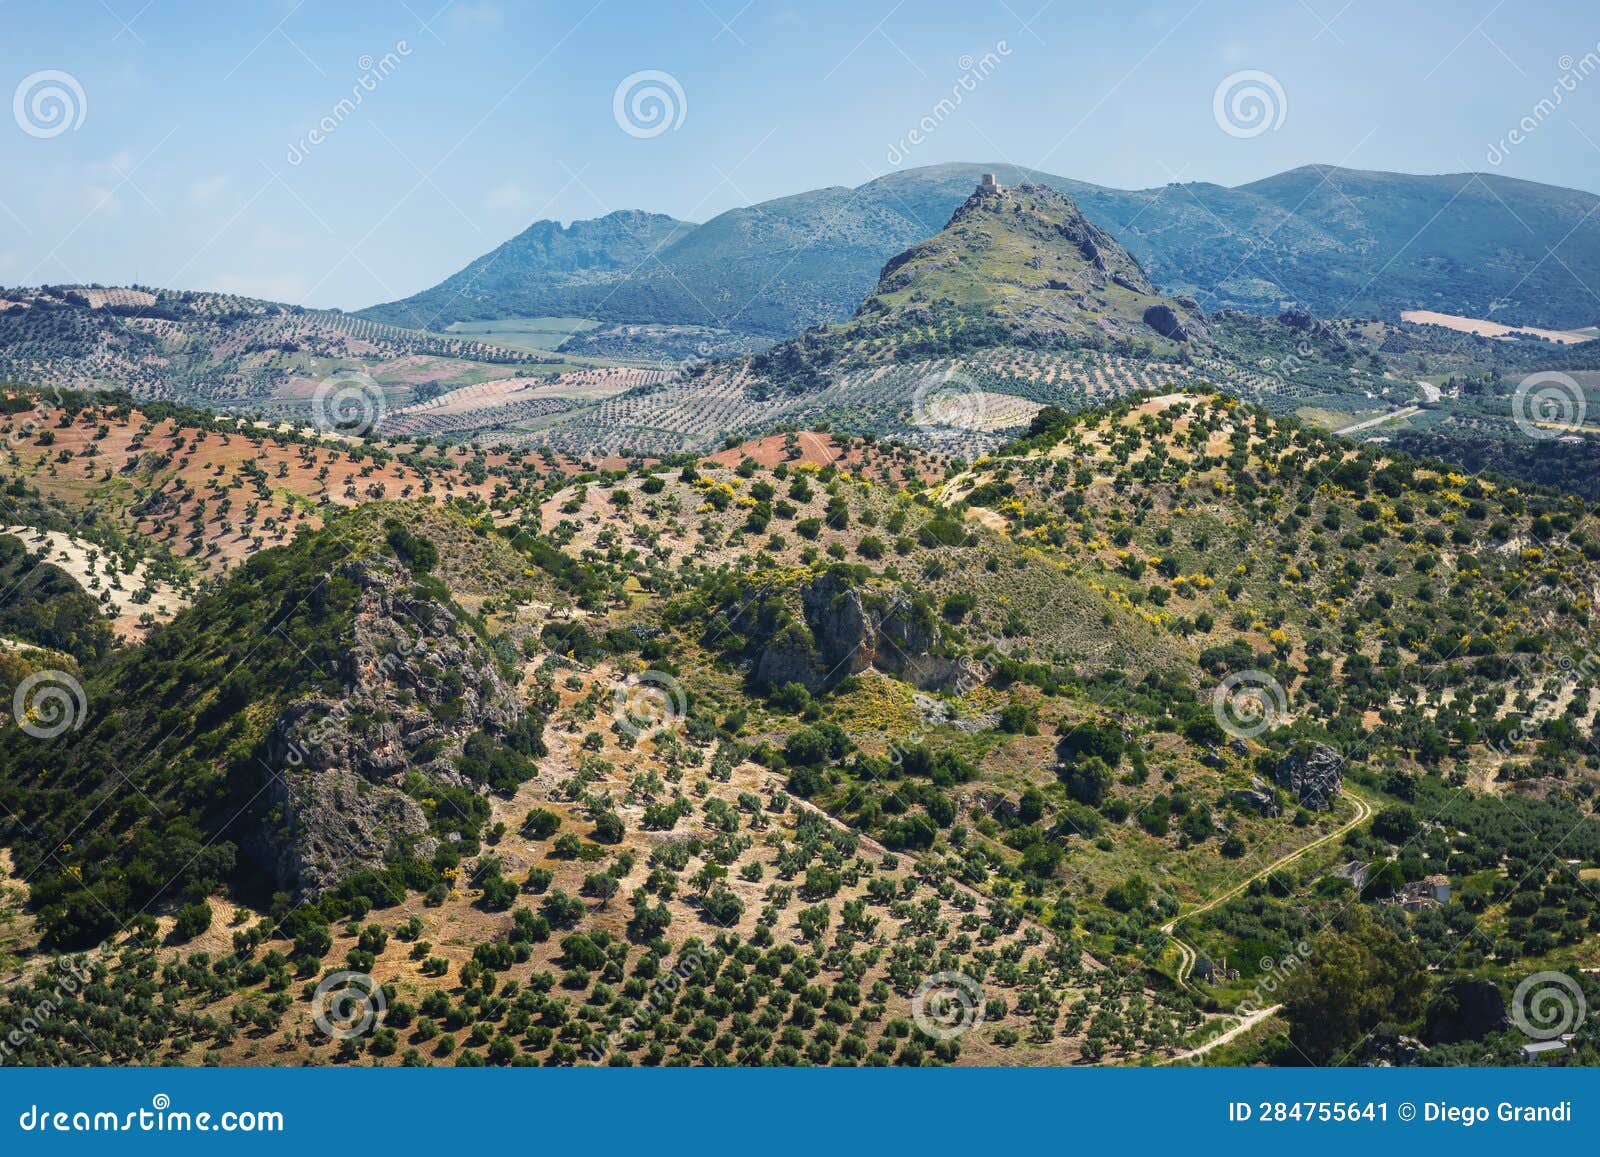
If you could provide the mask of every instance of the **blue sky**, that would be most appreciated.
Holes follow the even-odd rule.
[[[1236,184],[1309,162],[1420,172],[1480,170],[1600,192],[1600,70],[1569,84],[1557,108],[1534,112],[1585,60],[1600,61],[1600,18],[1592,3],[1369,0],[1187,0],[1084,5],[1063,0],[872,0],[517,3],[513,0],[192,3],[187,0],[0,1],[0,95],[13,94],[12,118],[0,117],[0,284],[89,281],[219,289],[314,305],[355,308],[422,289],[542,216],[570,220],[635,206],[700,221],[730,207],[830,184],[854,185],[893,169],[952,160],[1004,160],[1106,185],[1140,187],[1187,179]],[[619,83],[638,72],[664,73],[672,127],[614,114]],[[1215,107],[1220,84],[1248,72],[1273,111],[1264,125]],[[1535,127],[1491,165],[1488,154],[1527,116]],[[71,109],[61,121],[30,98],[53,87]]]

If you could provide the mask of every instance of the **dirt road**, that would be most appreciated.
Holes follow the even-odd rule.
[[[1340,827],[1269,864],[1230,888],[1197,907],[1181,914],[1162,926],[1161,930],[1171,938],[1180,951],[1180,960],[1175,978],[1181,986],[1187,986],[1187,977],[1197,958],[1197,952],[1174,934],[1177,925],[1190,918],[1208,911],[1240,894],[1257,880],[1343,835],[1370,818],[1373,808],[1364,798],[1346,786],[1344,792],[1355,803],[1357,810],[1355,817]]]

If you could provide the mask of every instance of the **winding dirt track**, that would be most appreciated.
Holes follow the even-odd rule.
[[[1370,818],[1374,808],[1361,796],[1346,785],[1345,792],[1356,804],[1357,814],[1344,825],[1266,866],[1223,893],[1164,924],[1162,930],[1179,950],[1180,958],[1175,976],[1180,987],[1190,987],[1187,978],[1197,959],[1197,950],[1175,935],[1175,927],[1183,921],[1213,908],[1237,895],[1258,879],[1343,835]],[[1174,1064],[1195,1058],[1238,1037],[1278,1012],[1282,1004],[1256,1011],[1244,1017],[1232,1028],[1192,1049],[1175,1055],[1163,1063]]]
[[[1420,407],[1414,406],[1409,406],[1402,409],[1391,411],[1370,419],[1352,424],[1333,431],[1337,435],[1343,435],[1356,432],[1389,422],[1411,417],[1420,412]]]
[[[1193,948],[1175,935],[1177,925],[1190,918],[1201,914],[1235,897],[1257,880],[1294,861],[1309,852],[1343,835],[1370,818],[1373,808],[1363,797],[1347,786],[1344,791],[1356,805],[1357,813],[1353,819],[1331,832],[1301,847],[1255,872],[1231,888],[1197,907],[1175,917],[1161,927],[1162,932],[1170,937],[1179,950],[1180,958],[1176,979],[1180,986],[1188,987],[1187,978],[1198,956]]]
[[[1258,1010],[1239,1019],[1238,1023],[1226,1031],[1206,1041],[1195,1048],[1176,1055],[1164,1063],[1169,1064],[1180,1063],[1198,1057],[1243,1035],[1274,1015],[1283,1007],[1280,1003]]]

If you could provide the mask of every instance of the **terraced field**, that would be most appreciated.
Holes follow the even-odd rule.
[[[969,458],[993,449],[1024,426],[1044,404],[1082,410],[1139,392],[1160,392],[1186,384],[1207,382],[1281,414],[1324,399],[1321,393],[1288,375],[1252,371],[1217,356],[1200,356],[1181,362],[1132,358],[1090,350],[1039,351],[1005,348],[957,357],[877,364],[844,370],[819,389],[789,394],[758,374],[747,360],[691,376],[674,376],[587,407],[575,406],[523,433],[497,424],[495,434],[571,452],[662,454],[709,449],[726,437],[749,437],[778,426],[827,427],[855,434],[874,434]],[[464,414],[462,422],[487,421],[488,413]]]
[[[0,316],[0,379],[43,388],[116,388],[143,399],[199,403],[217,408],[304,417],[318,385],[339,370],[358,370],[379,382],[394,406],[411,402],[422,388],[449,388],[505,376],[509,366],[549,374],[575,365],[561,356],[500,345],[462,335],[431,334],[332,311],[309,310],[230,295],[129,289],[72,288],[8,291]]]

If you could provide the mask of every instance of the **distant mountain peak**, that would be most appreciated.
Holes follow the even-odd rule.
[[[407,299],[373,307],[366,315],[414,327],[425,320],[443,327],[454,321],[596,312],[593,303],[604,300],[614,282],[639,270],[658,254],[698,227],[664,214],[624,208],[598,218],[576,220],[565,226],[553,219],[541,219],[431,289]]]
[[[877,328],[903,328],[977,319],[1002,326],[1015,339],[1050,342],[1097,337],[1151,342],[1185,341],[1204,330],[1204,320],[1194,302],[1161,296],[1135,258],[1107,232],[1089,221],[1070,197],[1042,184],[1002,186],[990,173],[953,213],[945,229],[887,262],[875,290],[857,310],[856,323]]]
[[[1196,181],[1147,189],[1113,189],[999,163],[949,163],[897,170],[852,189],[830,186],[726,211],[697,226],[642,211],[620,211],[595,221],[539,224],[415,297],[362,311],[368,318],[403,325],[542,315],[583,316],[604,322],[716,327],[774,338],[788,338],[814,324],[844,322],[872,289],[884,262],[942,229],[989,173],[1001,198],[1042,183],[1066,193],[1091,221],[1119,240],[1167,295],[1197,298],[1210,310],[1241,309],[1273,317],[1291,302],[1325,315],[1398,316],[1400,309],[1439,309],[1555,329],[1593,324],[1591,286],[1600,274],[1600,222],[1595,195],[1488,174],[1410,175],[1310,164],[1236,187]]]

